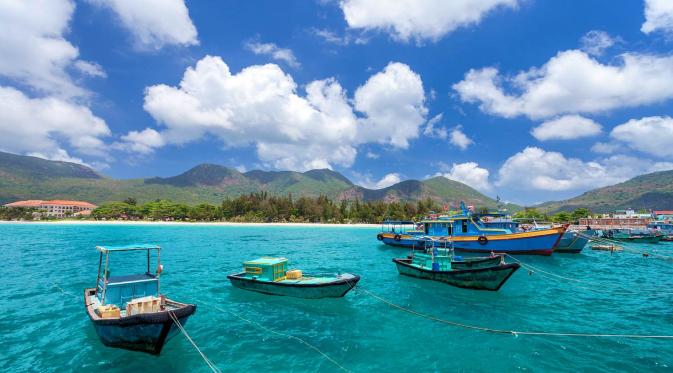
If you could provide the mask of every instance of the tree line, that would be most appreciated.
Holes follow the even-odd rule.
[[[323,196],[294,198],[291,194],[287,196],[269,196],[266,191],[224,199],[220,205],[215,205],[204,203],[192,206],[167,200],[157,200],[141,204],[131,198],[121,202],[104,203],[93,211],[91,215],[96,220],[153,220],[176,221],[220,221],[243,222],[294,222],[317,223],[378,223],[386,219],[401,220],[411,220],[420,218],[432,211],[439,211],[442,206],[430,199],[413,202],[353,201],[335,201]]]
[[[545,221],[557,223],[576,223],[581,218],[588,218],[591,214],[590,210],[586,208],[580,208],[576,209],[571,212],[563,211],[558,212],[552,215],[545,214],[534,208],[524,208],[524,209],[513,214],[512,217],[516,219],[527,219],[539,221]]]

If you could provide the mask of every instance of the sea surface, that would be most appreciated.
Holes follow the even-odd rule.
[[[183,335],[176,335],[165,347],[160,357],[104,347],[98,339],[83,307],[83,288],[94,286],[98,262],[95,246],[153,242],[162,246],[162,292],[173,299],[198,304],[198,310],[184,327],[200,348],[224,372],[336,372],[343,371],[368,372],[528,371],[533,372],[642,372],[673,371],[673,340],[495,334],[443,324],[396,309],[374,297],[371,293],[408,309],[453,322],[507,330],[612,334],[673,335],[673,261],[631,252],[614,253],[586,250],[581,254],[556,254],[551,257],[518,256],[539,271],[519,270],[499,292],[472,291],[398,275],[391,258],[407,256],[408,251],[378,244],[374,228],[329,227],[201,226],[0,224],[0,371],[60,371],[142,372],[209,371],[203,360]],[[261,256],[283,256],[291,259],[291,266],[310,272],[352,272],[363,276],[358,288],[340,299],[307,300],[263,295],[232,288],[225,275],[241,269],[241,262]],[[121,254],[110,256],[113,275],[143,263],[142,257],[132,263]],[[630,246],[632,250],[673,257],[673,244]]]

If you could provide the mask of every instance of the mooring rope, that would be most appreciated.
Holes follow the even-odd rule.
[[[57,284],[53,282],[52,281],[52,286],[55,287],[63,293],[70,296],[75,298],[79,298],[78,296],[65,290]]]
[[[521,331],[493,328],[467,324],[443,319],[430,315],[416,311],[392,302],[360,287],[357,291],[363,292],[380,301],[392,307],[416,316],[440,323],[467,329],[480,331],[497,334],[507,334],[516,336],[521,335],[544,336],[586,337],[605,338],[618,338],[641,339],[673,339],[673,335],[655,335],[633,334],[616,334],[594,333],[553,332],[529,331]]]
[[[576,232],[580,236],[586,238],[592,241],[597,242],[601,244],[607,244],[620,247],[625,251],[640,254],[646,256],[650,256],[667,260],[673,260],[673,256],[670,256],[658,254],[656,249],[649,251],[636,250],[629,246],[638,243],[636,242],[620,241],[604,237],[594,236],[584,234],[580,232]]]
[[[504,255],[508,257],[520,264],[524,268],[533,273],[538,272],[542,274],[542,276],[551,278],[558,281],[563,280],[575,282],[574,286],[583,289],[590,290],[590,291],[603,293],[605,288],[604,284],[576,279],[556,274],[551,272],[545,271],[539,268],[526,263],[508,254]],[[648,289],[638,288],[631,291],[622,291],[618,290],[612,291],[612,294],[628,295],[632,295],[635,293],[651,293],[664,294],[668,295],[673,294],[673,291],[670,291],[671,286],[663,286],[658,289]],[[583,286],[578,284],[585,284],[590,286]]]
[[[197,351],[205,362],[213,372],[221,373],[221,370],[205,355],[183,327],[179,320],[173,312],[169,310],[168,313],[171,318],[175,324],[182,333]]]
[[[257,327],[268,332],[272,333],[276,335],[295,340],[303,344],[312,349],[318,353],[324,358],[333,364],[340,369],[346,372],[352,372],[314,345],[299,337],[281,332],[270,328],[265,326],[260,323],[246,318],[235,312],[222,308],[210,303],[204,302],[199,302],[207,305],[221,312],[225,312],[230,314],[245,322]]]

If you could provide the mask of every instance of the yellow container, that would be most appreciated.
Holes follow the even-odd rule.
[[[300,279],[302,276],[302,271],[297,269],[293,269],[286,272],[286,278],[289,279],[293,280]]]
[[[97,312],[101,318],[119,318],[120,316],[120,308],[114,305],[106,305],[104,306],[100,306],[97,308]]]

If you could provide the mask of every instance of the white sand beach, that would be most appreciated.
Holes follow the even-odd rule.
[[[113,220],[107,221],[85,220],[69,220],[40,221],[0,221],[0,224],[24,224],[63,225],[137,225],[192,226],[272,226],[295,227],[321,227],[368,228],[380,228],[380,224],[348,224],[318,223],[261,223],[247,222],[243,223],[235,222],[184,222],[180,221],[176,222],[170,221],[135,221]]]

